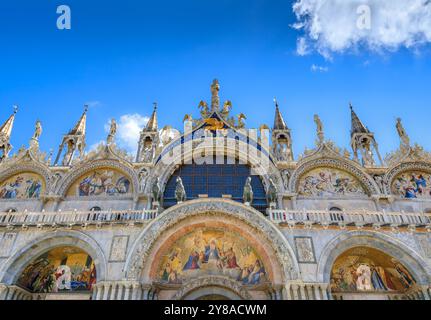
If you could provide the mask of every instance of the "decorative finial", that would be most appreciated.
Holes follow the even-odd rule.
[[[88,104],[84,104],[84,113],[87,113],[89,108],[89,105]]]
[[[14,105],[13,107],[14,111],[14,115],[15,114],[17,113],[19,108],[18,105]]]
[[[276,107],[278,108],[279,107],[278,102],[275,96],[273,100],[274,102]]]
[[[158,107],[158,103],[157,102],[153,102],[153,106],[155,111],[156,111]]]
[[[349,106],[352,111],[353,111],[353,106],[351,102],[349,102]]]

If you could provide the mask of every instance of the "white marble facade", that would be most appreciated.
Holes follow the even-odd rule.
[[[153,182],[157,176],[162,191],[175,168],[156,159],[176,141],[167,141],[161,146],[158,142],[157,115],[153,113],[152,124],[143,129],[144,143],[158,143],[152,151],[157,156],[131,160],[111,142],[67,165],[53,165],[35,149],[22,150],[0,162],[0,292],[0,299],[89,299],[98,300],[189,299],[222,297],[228,299],[320,300],[333,299],[431,299],[431,201],[430,191],[431,157],[418,146],[404,146],[388,157],[383,165],[364,166],[329,141],[320,141],[313,150],[305,152],[300,158],[275,160],[266,175],[260,178],[267,189],[271,178],[276,188],[277,203],[264,214],[250,206],[224,197],[216,198],[204,197],[179,203],[165,210],[153,198]],[[346,279],[333,279],[332,269],[338,258],[353,248],[371,248],[390,256],[393,265],[386,265],[374,256],[375,266],[364,252],[361,262],[353,261],[345,270],[354,268],[352,281],[361,284],[354,289],[336,290],[334,282],[340,281],[340,285],[350,285]],[[176,247],[181,236],[196,230],[200,230],[204,244],[181,242],[183,247]],[[221,243],[220,229],[229,231],[229,239],[238,234],[246,245],[239,247],[234,241]],[[382,281],[382,289],[375,283],[366,291],[368,272]],[[52,266],[30,268],[41,256],[51,261]],[[182,281],[179,276],[186,269],[195,271],[196,277]],[[187,263],[188,252],[177,255],[174,250],[188,250],[194,246],[203,248],[191,254]],[[215,106],[213,111],[220,122],[230,118]],[[211,112],[202,104],[202,124]],[[22,285],[25,271],[27,284],[33,288],[49,288],[44,290],[32,290]],[[40,284],[40,273],[50,273],[44,280],[52,284]],[[277,125],[277,138],[289,128]],[[72,249],[66,259],[60,248]],[[214,269],[208,269],[211,258],[216,257]],[[236,277],[227,277],[227,270],[235,270]],[[239,126],[226,120],[234,131]],[[66,290],[69,282],[78,289]],[[78,264],[85,260],[86,267],[79,269]],[[169,262],[161,267],[161,260]],[[220,125],[212,120],[211,126]],[[218,268],[224,272],[212,272]]]

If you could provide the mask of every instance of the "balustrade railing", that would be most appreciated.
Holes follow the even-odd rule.
[[[343,227],[348,226],[381,228],[379,227],[393,227],[428,228],[431,232],[431,214],[419,213],[392,212],[361,210],[338,211],[300,210],[279,210],[269,209],[267,212],[270,220],[276,223],[286,223],[290,225],[302,224],[305,225],[338,226]],[[72,226],[75,225],[94,225],[118,223],[142,223],[150,221],[156,218],[159,214],[159,210],[133,210],[111,211],[75,211],[39,212],[20,212],[0,213],[0,226],[33,226],[56,225]]]
[[[0,213],[0,226],[29,226],[62,225],[66,226],[81,225],[123,223],[141,223],[155,219],[158,214],[158,210],[125,210],[123,211],[69,211],[47,212],[22,212]]]
[[[301,224],[318,224],[324,226],[358,226],[381,227],[422,227],[431,228],[431,214],[419,213],[392,212],[380,211],[359,210],[341,211],[298,210],[268,210],[269,219],[276,223]]]

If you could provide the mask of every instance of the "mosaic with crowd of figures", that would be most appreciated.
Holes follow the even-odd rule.
[[[71,188],[68,194],[70,196],[78,196],[82,197],[91,196],[111,196],[125,194],[129,194],[131,187],[131,181],[121,173],[110,169],[103,169],[101,170],[97,170],[87,174],[79,179]]]
[[[331,275],[331,291],[334,292],[394,292],[404,292],[416,284],[415,279],[411,274],[399,261],[380,251],[372,248],[362,247],[356,247],[345,252],[338,258],[334,264]]]
[[[44,185],[41,178],[37,175],[32,173],[22,173],[12,177],[5,181],[0,185],[0,199],[35,199],[39,198],[42,192]]]
[[[96,282],[96,269],[92,259],[86,252],[74,247],[58,247],[44,254],[35,260],[30,265],[25,268],[18,281],[19,285],[33,292],[42,293],[69,292],[80,291],[89,291]]]
[[[419,198],[431,198],[431,175],[427,173],[422,172],[410,171],[411,172],[406,172],[400,175],[395,178],[392,184],[392,192],[397,195],[402,196],[400,197],[410,199]]]
[[[161,282],[171,284],[179,284],[190,279],[206,275],[217,275],[229,277],[240,282],[245,285],[256,285],[266,281],[266,272],[263,262],[254,250],[244,238],[235,233],[217,229],[199,229],[180,238],[170,249],[162,259],[159,270],[159,278]]]
[[[299,195],[303,196],[312,197],[342,196],[349,195],[349,196],[356,195],[363,195],[365,192],[360,182],[353,176],[349,173],[334,169],[322,168],[317,168],[306,173],[301,179],[299,183]]]

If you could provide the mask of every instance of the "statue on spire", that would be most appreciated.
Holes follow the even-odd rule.
[[[107,145],[111,145],[114,141],[115,136],[117,131],[117,124],[115,119],[112,119],[111,121],[109,134],[107,138]]]
[[[324,133],[323,124],[320,118],[316,113],[314,116],[314,121],[316,124],[316,128],[318,140],[318,144],[321,145],[324,141]]]
[[[212,112],[217,111],[219,111],[220,105],[220,100],[219,95],[220,87],[219,82],[216,78],[212,83],[211,88],[212,97],[211,100],[211,110]]]
[[[35,126],[34,134],[33,135],[30,141],[30,149],[35,149],[37,150],[39,146],[39,139],[42,133],[42,126],[41,121],[37,120]]]
[[[397,118],[397,121],[396,128],[401,141],[401,148],[405,148],[406,149],[410,147],[410,139],[408,135],[403,126],[401,118]]]

